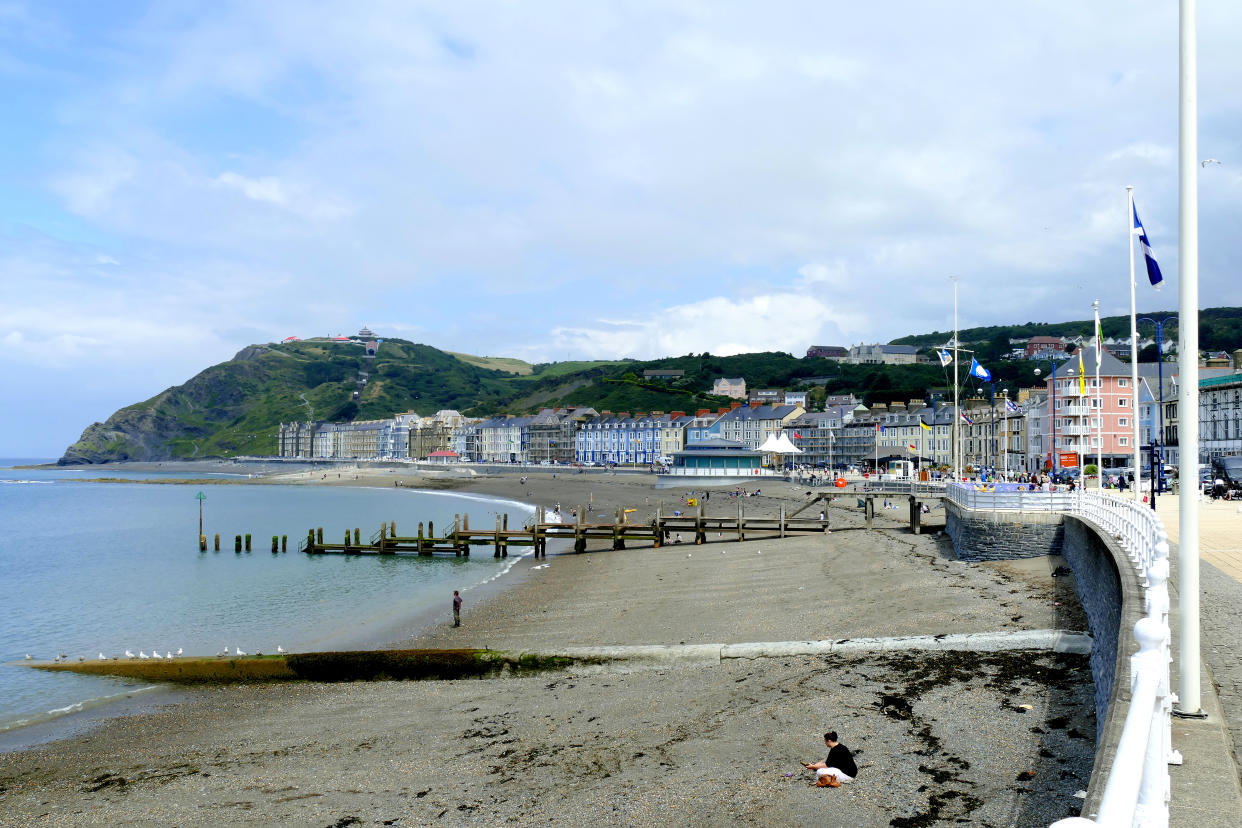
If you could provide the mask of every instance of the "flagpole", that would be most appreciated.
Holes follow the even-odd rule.
[[[1095,300],[1093,304],[1096,339],[1096,351],[1095,382],[1097,398],[1100,400],[1099,405],[1097,423],[1097,489],[1102,491],[1104,480],[1102,460],[1103,436],[1103,411],[1102,386],[1100,378],[1100,368],[1102,360],[1102,334],[1099,315],[1099,300]]]
[[[1179,501],[1179,602],[1181,613],[1179,667],[1179,714],[1204,718],[1200,705],[1200,659],[1199,566],[1200,544],[1198,498],[1188,488],[1198,486],[1200,454],[1198,382],[1199,370],[1199,319],[1197,181],[1198,168],[1197,107],[1196,0],[1181,0],[1179,10],[1179,323],[1179,359],[1180,475],[1184,484]]]
[[[958,280],[956,275],[950,277],[954,286],[954,334],[953,338],[954,356],[954,468],[955,480],[960,480],[961,476],[960,405],[959,400],[959,376],[958,367],[960,359],[960,354],[958,338]]]
[[[1141,449],[1139,443],[1138,404],[1138,343],[1136,313],[1134,249],[1134,216],[1135,212],[1132,186],[1126,186],[1128,207],[1127,220],[1127,231],[1129,255],[1130,281],[1131,363],[1131,411],[1134,475],[1134,498],[1136,503],[1141,501]]]

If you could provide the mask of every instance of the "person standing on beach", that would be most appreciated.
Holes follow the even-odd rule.
[[[817,787],[839,787],[842,782],[851,781],[857,776],[858,770],[850,750],[838,742],[838,735],[834,730],[824,734],[825,745],[830,749],[826,759],[812,764],[802,763],[805,769],[816,771],[817,781],[813,784]]]
[[[453,603],[454,627],[460,627],[461,612],[461,608],[463,600],[458,591],[454,589],[452,605]]]

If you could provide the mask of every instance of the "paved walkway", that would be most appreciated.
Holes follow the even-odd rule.
[[[1172,768],[1174,790],[1173,825],[1236,825],[1242,823],[1242,813],[1222,813],[1222,797],[1228,796],[1231,780],[1235,791],[1242,780],[1242,665],[1242,534],[1242,503],[1201,501],[1200,506],[1200,630],[1202,659],[1207,675],[1202,681],[1202,705],[1211,718],[1203,723],[1177,719],[1174,723],[1174,747],[1181,745],[1189,760],[1195,744],[1210,749],[1210,743],[1222,738],[1233,755],[1234,767],[1210,769],[1191,767],[1191,761],[1181,768]],[[1172,550],[1172,585],[1176,591],[1179,580],[1179,495],[1159,495],[1156,509],[1169,534]],[[1233,780],[1221,779],[1213,770],[1232,774]],[[1219,713],[1211,696],[1214,684],[1219,702]],[[1176,661],[1172,680],[1177,683]],[[1174,617],[1174,626],[1180,625],[1180,618]],[[1218,728],[1222,731],[1219,736],[1212,732]]]

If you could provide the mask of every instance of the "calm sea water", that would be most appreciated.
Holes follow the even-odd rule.
[[[177,474],[146,474],[84,469],[20,470],[10,466],[30,461],[0,460],[0,712],[0,733],[72,713],[133,692],[137,685],[113,679],[39,672],[17,664],[28,654],[46,660],[62,652],[72,658],[182,649],[186,655],[213,655],[225,647],[250,653],[356,647],[384,644],[412,631],[417,620],[449,605],[452,589],[466,590],[503,574],[518,558],[496,559],[483,548],[468,558],[306,556],[293,551],[310,527],[323,526],[325,539],[340,540],[346,528],[360,527],[365,539],[384,521],[395,521],[402,533],[429,519],[447,529],[454,513],[469,513],[476,525],[492,525],[498,511],[520,525],[530,511],[517,503],[403,489],[260,485],[248,486],[70,482],[81,477],[185,477]],[[198,492],[204,492],[204,533],[220,533],[222,552],[197,552]],[[234,554],[232,537],[251,532],[254,552]],[[271,535],[289,535],[290,552],[270,554]]]

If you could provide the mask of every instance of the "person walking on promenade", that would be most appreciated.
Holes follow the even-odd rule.
[[[458,590],[454,590],[452,603],[453,605],[454,627],[460,627],[461,613],[461,608],[463,600]]]
[[[850,749],[838,742],[838,735],[834,730],[824,734],[824,740],[829,752],[825,760],[811,764],[802,763],[805,769],[816,771],[817,781],[813,784],[817,787],[839,787],[842,782],[851,781],[857,776],[858,771]]]

